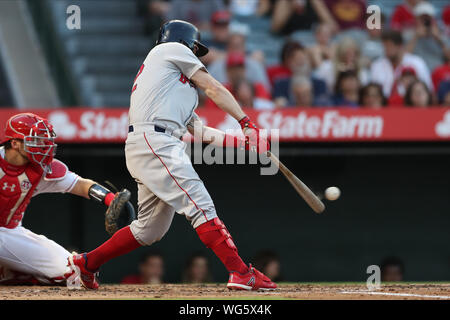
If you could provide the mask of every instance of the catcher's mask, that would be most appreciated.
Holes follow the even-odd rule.
[[[5,137],[2,143],[15,139],[23,140],[25,151],[29,160],[38,164],[47,173],[51,173],[51,167],[50,165],[56,152],[57,145],[54,142],[56,135],[51,124],[48,121],[48,120],[31,113],[21,113],[10,118],[7,122],[5,130]]]

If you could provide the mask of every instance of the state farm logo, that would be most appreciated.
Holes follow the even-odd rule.
[[[126,139],[128,132],[128,116],[127,112],[123,112],[119,117],[110,116],[106,116],[105,113],[101,112],[100,113],[87,111],[87,112],[83,113],[80,119],[81,131],[79,132],[79,136],[84,139],[90,139],[94,138],[101,139],[115,139],[119,138]]]
[[[381,136],[383,132],[384,122],[383,117],[378,115],[371,116],[369,115],[354,115],[346,116],[341,114],[337,111],[325,111],[322,116],[316,115],[308,116],[306,112],[301,112],[295,116],[288,116],[284,115],[280,112],[261,112],[258,118],[258,122],[262,128],[269,129],[273,129],[277,128],[280,130],[279,134],[280,138],[335,138],[339,139],[348,138],[376,138]]]
[[[57,111],[49,114],[48,118],[49,122],[53,125],[54,130],[58,137],[65,139],[71,139],[75,137],[77,133],[77,128],[76,124],[72,123],[67,113],[61,111]]]
[[[78,137],[84,140],[96,139],[109,140],[125,139],[128,132],[128,119],[127,112],[123,112],[118,116],[111,116],[103,112],[93,111],[87,111],[82,113],[79,119],[79,122],[73,122],[69,116],[69,113],[62,111],[56,111],[49,114],[48,118],[54,129],[58,137],[67,140],[73,140]]]
[[[435,131],[437,135],[443,138],[445,138],[450,137],[450,111],[448,111],[444,114],[443,119],[443,120],[437,123],[435,127]]]

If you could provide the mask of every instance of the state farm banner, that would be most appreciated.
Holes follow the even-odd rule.
[[[450,140],[450,108],[431,108],[427,109],[411,108],[400,108],[373,110],[338,108],[334,109],[324,108],[289,108],[279,110],[261,111],[246,109],[246,113],[255,121],[260,128],[269,129],[279,129],[280,141],[330,142],[337,141],[353,141],[357,142],[372,141],[429,141]],[[32,110],[36,114],[48,118],[53,125],[58,136],[57,141],[61,143],[124,143],[128,130],[128,109],[112,109],[66,108],[64,109]],[[235,128],[239,128],[238,122],[220,110],[197,109],[197,112],[205,124],[223,130]],[[1,109],[0,114],[0,123],[4,124],[8,118],[16,113],[26,111],[14,109]]]

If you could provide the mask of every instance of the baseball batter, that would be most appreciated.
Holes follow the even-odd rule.
[[[149,53],[139,70],[132,87],[129,114],[129,132],[125,147],[127,169],[138,184],[138,219],[114,234],[112,238],[91,252],[70,256],[69,263],[75,272],[80,275],[82,284],[87,288],[94,289],[98,288],[96,277],[99,267],[110,259],[131,251],[141,246],[149,245],[161,239],[169,229],[175,212],[184,215],[196,231],[201,241],[217,255],[230,274],[227,288],[245,290],[272,289],[276,288],[276,284],[250,265],[246,265],[240,257],[230,234],[222,221],[218,218],[215,206],[202,181],[195,171],[185,150],[186,144],[180,139],[187,130],[192,133],[200,127],[204,137],[215,137],[207,141],[219,146],[245,147],[255,152],[264,153],[268,150],[269,144],[264,138],[260,137],[258,129],[242,110],[234,98],[220,83],[210,76],[205,67],[198,58],[207,54],[208,50],[200,41],[200,36],[196,27],[189,23],[173,19],[162,26],[157,44]],[[245,140],[234,136],[229,137],[221,131],[204,126],[194,111],[198,104],[197,87],[203,90],[219,107],[239,121],[245,134]]]
[[[0,285],[11,284],[65,284],[67,279],[74,274],[67,266],[67,259],[71,254],[61,246],[42,235],[38,235],[23,227],[22,222],[24,213],[32,197],[42,193],[70,193],[87,198],[91,198],[109,205],[117,197],[112,192],[91,180],[85,179],[70,171],[64,163],[53,158],[56,147],[54,140],[56,136],[51,125],[47,120],[31,113],[21,113],[12,117],[7,121],[5,129],[5,137],[0,148]]]

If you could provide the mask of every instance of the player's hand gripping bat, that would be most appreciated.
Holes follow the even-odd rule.
[[[297,177],[293,173],[274,155],[268,150],[267,154],[271,161],[276,165],[298,193],[315,212],[319,214],[325,210],[325,206],[321,200]]]

